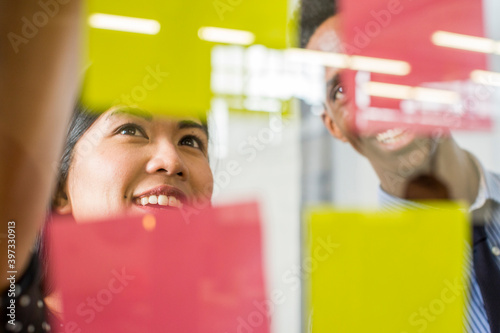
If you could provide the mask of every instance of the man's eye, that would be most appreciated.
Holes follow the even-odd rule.
[[[200,139],[194,136],[190,135],[182,138],[179,143],[181,145],[185,145],[190,146],[194,148],[201,149],[202,146],[201,141]]]
[[[339,85],[338,89],[336,89],[335,94],[334,96],[335,100],[340,100],[344,98],[345,97],[344,88],[343,86]]]
[[[126,124],[122,126],[117,130],[117,134],[130,136],[134,136],[143,137],[147,138],[147,137],[144,131],[140,126],[133,124]]]
[[[345,90],[342,84],[337,84],[333,89],[331,93],[331,98],[333,102],[340,101],[344,99],[345,97]]]

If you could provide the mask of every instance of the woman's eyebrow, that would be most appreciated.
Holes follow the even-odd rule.
[[[123,114],[128,115],[139,117],[149,122],[152,121],[152,115],[148,112],[140,109],[126,108],[118,108],[118,109],[110,113],[106,118],[106,120],[108,120],[112,117],[114,116]]]
[[[200,129],[203,131],[208,135],[207,127],[197,122],[189,120],[183,120],[178,122],[178,129],[186,129],[193,128]]]

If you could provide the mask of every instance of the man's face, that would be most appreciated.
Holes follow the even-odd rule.
[[[326,92],[325,111],[322,117],[326,127],[333,136],[345,142],[349,142],[358,152],[367,157],[375,169],[395,173],[399,176],[407,179],[417,174],[424,172],[429,160],[436,148],[435,141],[429,137],[417,136],[411,128],[396,128],[377,133],[364,134],[354,130],[351,126],[351,109],[341,81],[341,70],[337,68],[327,67],[325,71]],[[327,20],[319,27],[311,38],[307,46],[308,49],[325,52],[342,53],[341,30],[341,15],[335,15]]]

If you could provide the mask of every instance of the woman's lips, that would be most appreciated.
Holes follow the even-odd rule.
[[[175,187],[168,185],[162,185],[146,190],[139,194],[134,196],[132,200],[134,204],[146,208],[165,209],[171,207],[182,208],[184,204],[188,201],[187,197],[182,191]]]

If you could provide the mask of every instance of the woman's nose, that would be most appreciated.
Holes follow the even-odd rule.
[[[188,171],[177,149],[176,145],[169,142],[159,142],[152,147],[152,152],[146,166],[146,171],[149,173],[153,173],[162,172],[170,176],[178,176],[184,178],[188,177]]]

